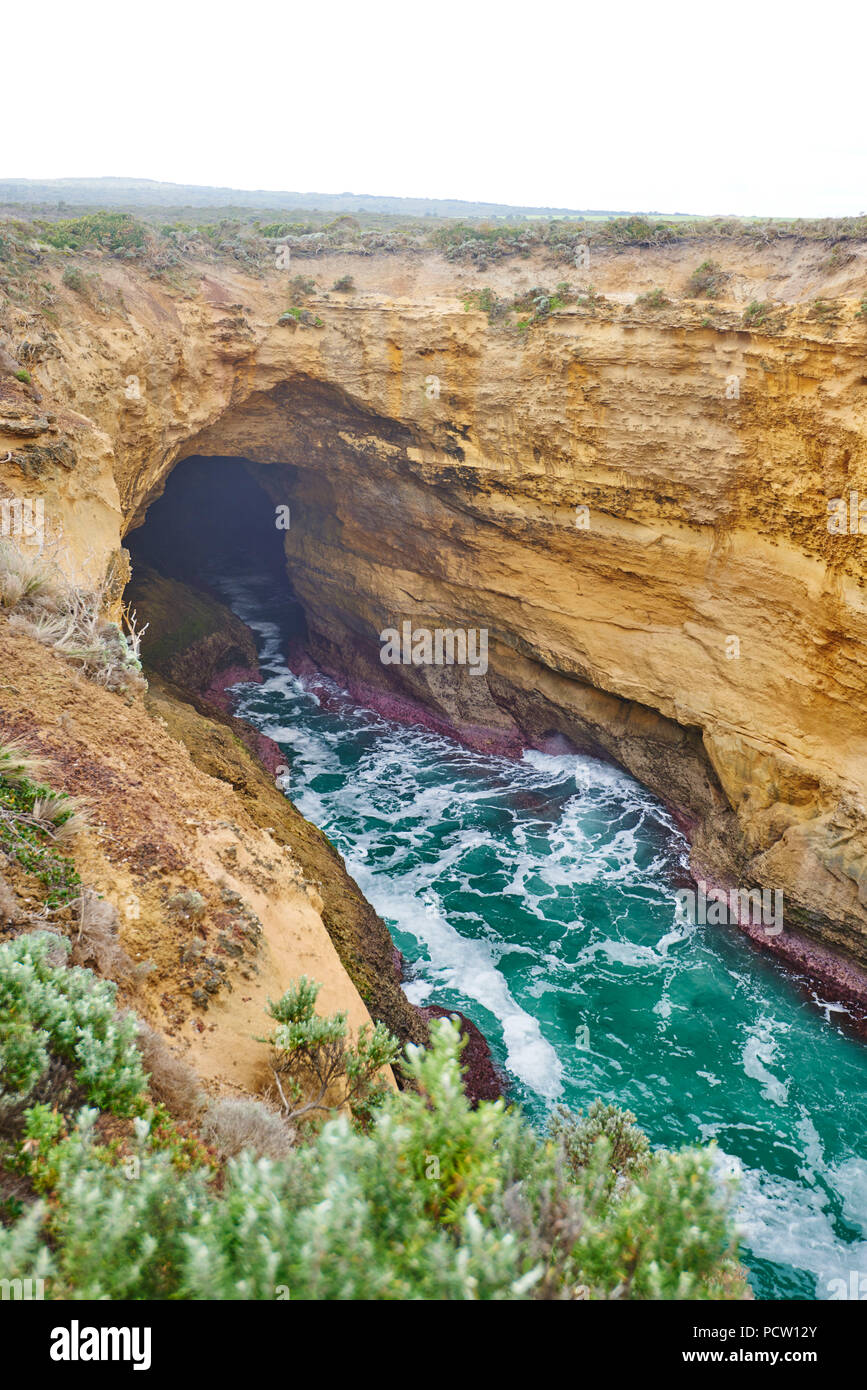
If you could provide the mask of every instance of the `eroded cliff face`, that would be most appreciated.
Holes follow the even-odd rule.
[[[164,1032],[206,1085],[236,1094],[257,1094],[270,1084],[269,1049],[260,1039],[268,1031],[267,1002],[278,998],[305,973],[322,984],[319,1006],[326,1014],[344,1010],[353,1034],[370,1021],[369,1011],[340,960],[327,920],[341,909],[338,874],[330,873],[328,909],[316,881],[325,858],[316,863],[287,827],[287,803],[227,731],[202,719],[160,685],[145,700],[127,700],[81,678],[59,655],[0,621],[0,744],[16,739],[47,760],[45,775],[53,788],[73,794],[87,809],[88,821],[70,851],[83,884],[111,906],[130,968],[121,975],[122,1000]],[[80,941],[85,912],[78,900],[47,911],[39,883],[26,868],[0,854],[0,884],[10,882],[19,906],[11,923],[58,930]],[[9,924],[0,909],[0,932]]]
[[[575,747],[612,756],[675,807],[691,830],[695,870],[725,883],[784,889],[787,922],[867,965],[867,752],[862,713],[867,679],[863,536],[828,531],[828,500],[867,495],[867,319],[855,315],[867,281],[867,247],[856,246],[843,269],[828,269],[826,249],[779,242],[763,249],[695,244],[594,256],[592,294],[515,333],[463,303],[483,283],[509,296],[567,275],[536,260],[503,263],[481,275],[433,257],[320,258],[300,266],[325,286],[350,271],[359,285],[355,295],[320,294],[311,304],[323,327],[277,321],[289,305],[285,271],[257,280],[211,266],[178,291],[106,262],[127,307],[115,317],[70,311],[33,362],[34,393],[4,375],[0,387],[0,482],[6,494],[42,497],[68,567],[91,579],[112,559],[123,578],[123,537],[142,523],[177,462],[197,454],[247,459],[275,505],[292,509],[285,547],[292,584],[306,611],[311,653],[321,666],[408,713],[421,710],[478,745],[508,749],[564,737]],[[416,628],[487,628],[489,669],[381,664],[381,632],[406,620]],[[731,273],[724,302],[681,299],[689,272],[711,254]],[[745,327],[743,309],[750,300],[776,301],[762,324]],[[657,308],[634,298],[654,286],[674,297]],[[831,313],[814,305],[819,295],[837,297]]]

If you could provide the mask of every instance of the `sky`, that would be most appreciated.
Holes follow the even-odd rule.
[[[0,178],[127,176],[238,188],[435,197],[589,209],[779,216],[841,216],[867,212],[867,120],[865,114],[867,7],[862,0],[801,4],[799,0],[644,0],[586,6],[571,0],[536,0],[516,6],[508,0],[354,0],[206,5],[197,0],[43,1],[38,7],[8,6],[3,24],[4,141],[0,150]]]

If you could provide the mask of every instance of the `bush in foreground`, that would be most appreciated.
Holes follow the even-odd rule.
[[[73,1066],[76,1080],[95,1105],[125,1113],[144,1090],[145,1080],[135,1042],[137,1029],[134,1018],[119,1016],[114,1009],[115,985],[97,979],[90,970],[67,967],[63,962],[71,946],[64,937],[44,932],[16,937],[0,947],[0,1097],[10,1092],[27,1096],[49,1068],[51,1057],[63,1059]]]
[[[430,1049],[407,1047],[408,1090],[389,1091],[372,1115],[356,1123],[346,1111],[325,1121],[307,1142],[274,1159],[245,1150],[220,1168],[197,1140],[179,1138],[164,1113],[148,1104],[127,1024],[113,1019],[108,987],[55,961],[44,936],[18,937],[0,956],[0,1026],[13,1035],[14,1084],[29,1088],[53,1051],[72,1061],[90,1102],[134,1115],[125,1145],[102,1142],[98,1108],[65,1114],[62,1105],[31,1104],[20,1136],[0,1142],[2,1164],[28,1176],[35,1202],[0,1229],[0,1254],[11,1276],[46,1278],[49,1298],[164,1299],[436,1299],[743,1298],[746,1287],[734,1254],[726,1209],[711,1173],[711,1154],[698,1149],[652,1153],[628,1114],[597,1105],[586,1118],[560,1113],[546,1136],[536,1133],[519,1111],[499,1101],[471,1108],[462,1087],[459,1031],[451,1021],[439,1021]],[[281,1012],[305,1013],[310,988],[288,1005]]]

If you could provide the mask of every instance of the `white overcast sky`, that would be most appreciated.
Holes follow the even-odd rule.
[[[446,197],[575,208],[791,216],[845,215],[867,212],[867,4],[795,0],[674,0],[501,3],[490,0],[295,0],[205,5],[196,0],[46,1],[35,8],[20,2],[6,8],[3,24],[2,100],[4,110],[0,178],[116,175],[242,188]]]

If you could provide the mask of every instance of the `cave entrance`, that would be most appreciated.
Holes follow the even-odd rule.
[[[133,608],[139,601],[145,617],[149,617],[147,597],[151,575],[178,581],[225,604],[225,588],[217,582],[229,575],[239,580],[252,575],[273,594],[283,636],[289,641],[306,639],[304,612],[292,588],[284,546],[285,526],[291,522],[290,503],[278,508],[254,476],[256,465],[240,458],[194,456],[179,463],[168,478],[163,494],[149,506],[144,523],[125,538],[133,570],[126,597]],[[142,654],[147,665],[150,642],[145,638]],[[283,465],[284,476],[293,470]]]

